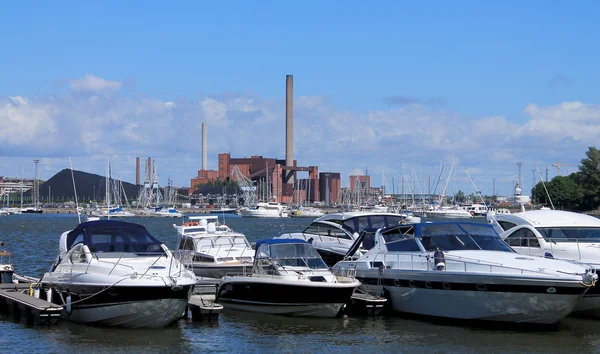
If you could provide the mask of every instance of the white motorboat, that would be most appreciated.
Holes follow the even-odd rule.
[[[291,212],[291,216],[296,217],[311,217],[316,218],[325,215],[323,211],[321,209],[313,207],[307,207],[301,206]]]
[[[221,304],[227,309],[231,309],[292,316],[335,317],[350,298],[360,283],[352,276],[352,272],[345,276],[333,274],[321,258],[312,245],[303,240],[293,239],[280,240],[276,239],[271,239],[257,242],[254,265],[251,273],[234,276],[225,276],[220,283],[217,292],[216,301]]]
[[[593,286],[597,278],[592,269],[572,262],[520,255],[505,244],[491,226],[486,224],[462,222],[437,222],[398,226],[378,230],[371,239],[364,239],[370,233],[362,233],[348,254],[360,246],[370,249],[356,260],[340,261],[333,269],[356,269],[356,276],[373,295],[383,294],[390,300],[394,311],[447,318],[534,323],[555,323],[571,313],[581,297]]]
[[[158,208],[154,213],[153,215],[155,216],[164,217],[176,217],[180,218],[183,217],[183,214],[177,210],[173,205],[173,207],[169,207],[165,206],[165,207]]]
[[[89,216],[101,218],[106,218],[111,217],[109,218],[120,217],[133,217],[137,215],[124,209],[120,205],[115,207],[100,207],[91,211]]]
[[[0,284],[12,284],[14,275],[14,267],[11,261],[11,255],[8,251],[0,250]],[[1,242],[0,245],[4,245]]]
[[[472,204],[465,207],[466,211],[470,213],[472,216],[477,217],[483,216],[484,217],[487,215],[490,209],[491,208],[486,205],[482,204],[475,203],[477,204]]]
[[[277,202],[260,202],[254,207],[248,207],[240,209],[240,214],[244,217],[251,217],[272,218],[287,217],[287,208],[279,203]]]
[[[472,213],[457,206],[443,206],[441,207],[433,208],[429,210],[425,211],[425,215],[430,218],[471,218],[473,217]]]
[[[196,282],[194,274],[186,269],[182,263],[176,259],[168,248],[152,236],[142,225],[114,220],[99,220],[79,224],[74,230],[65,232],[61,235],[59,245],[59,254],[51,269],[40,280],[42,289],[40,297],[64,306],[63,316],[73,321],[86,324],[116,326],[132,328],[158,328],[163,327],[182,317],[185,311],[192,288]]]
[[[580,263],[593,266],[598,272],[600,268],[600,219],[587,215],[564,211],[546,209],[520,212],[520,213],[488,215],[488,220],[500,234],[500,235],[516,252],[527,255],[576,261]],[[589,316],[600,316],[600,286],[594,286],[584,296],[572,312]]]
[[[173,225],[178,234],[177,250],[184,264],[191,266],[195,274],[200,277],[215,278],[220,278],[229,273],[243,273],[246,267],[251,268],[253,261],[254,252],[244,234],[231,230],[227,225],[218,223],[218,216],[212,215],[210,216],[189,216],[187,221],[180,225]]]
[[[365,228],[382,228],[394,226],[405,223],[410,223],[415,220],[401,214],[369,212],[348,212],[346,213],[334,213],[326,215],[315,220],[301,232],[283,234],[274,238],[279,239],[302,239],[311,243],[317,250],[327,265],[332,266],[344,258],[349,248],[351,247],[359,232]]]

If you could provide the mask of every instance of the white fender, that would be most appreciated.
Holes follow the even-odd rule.
[[[66,311],[69,316],[72,312],[72,302],[71,295],[68,295],[66,299]]]

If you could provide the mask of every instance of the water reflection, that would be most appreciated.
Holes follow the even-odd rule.
[[[194,322],[182,319],[168,328],[157,330],[137,330],[84,326],[63,321],[51,328],[27,326],[0,315],[0,346],[15,352],[74,352],[115,353],[121,352],[150,353],[240,352],[249,353],[292,352],[400,352],[419,353],[450,352],[537,353],[573,352],[590,353],[600,351],[600,320],[566,318],[556,327],[544,330],[508,325],[474,326],[455,321],[434,321],[402,316],[387,318],[355,318],[345,317],[330,319],[292,318],[241,312],[225,311],[217,321]],[[0,238],[12,252],[17,272],[40,276],[50,267],[57,253],[60,234],[75,227],[77,223],[76,215],[41,215],[32,214],[0,217]],[[259,219],[227,218],[226,222],[232,229],[245,233],[250,241],[272,237],[284,232],[302,231],[312,219]],[[142,223],[155,236],[173,249],[177,237],[172,224],[181,223],[181,219],[143,218],[122,219]]]

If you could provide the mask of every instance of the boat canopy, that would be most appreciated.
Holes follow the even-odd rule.
[[[307,267],[313,269],[326,269],[327,267],[313,245],[302,239],[270,239],[257,241],[255,260],[255,269],[261,269],[262,266],[275,263],[279,266]]]
[[[308,257],[312,258],[316,257],[320,258],[313,246],[303,239],[270,239],[266,240],[261,240],[257,241],[255,258],[303,258]]]
[[[138,224],[114,220],[100,220],[81,223],[74,229],[61,237],[60,251],[65,252],[78,243],[82,243],[87,246],[91,252],[120,252],[143,253],[163,253],[162,243],[155,238],[148,232],[144,226]]]

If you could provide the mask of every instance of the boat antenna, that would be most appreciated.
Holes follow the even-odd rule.
[[[550,203],[551,207],[553,210],[555,209],[549,193],[545,184],[544,180],[543,180],[540,172],[538,168],[536,166],[536,169],[538,173],[540,180],[541,181],[545,191]]]
[[[480,197],[485,207],[486,206],[487,208],[487,205],[481,193],[476,186],[468,171],[469,170],[465,170],[470,180],[474,187],[476,192]]]
[[[81,218],[80,211],[79,207],[78,202],[77,192],[75,182],[73,169],[72,164],[71,157],[69,157],[69,161],[72,179],[74,191],[75,200],[77,216],[78,216],[78,222],[80,225],[81,221]]]

